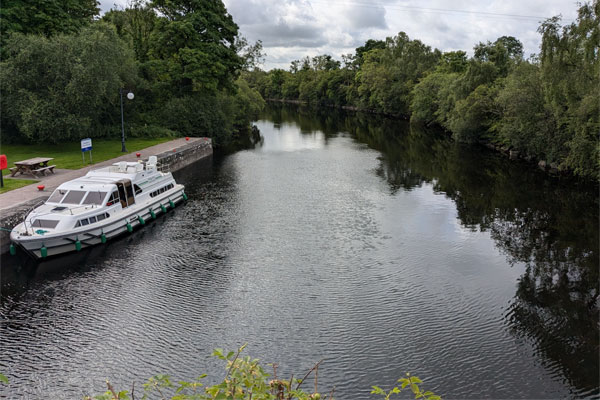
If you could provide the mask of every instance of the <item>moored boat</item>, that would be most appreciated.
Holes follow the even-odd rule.
[[[61,184],[52,194],[45,203],[31,211],[22,223],[16,226],[11,233],[11,241],[35,258],[44,258],[80,250],[84,248],[105,242],[121,234],[128,232],[172,208],[178,203],[187,199],[183,185],[176,183],[171,173],[158,171],[156,156],[151,156],[147,162],[119,162],[110,166],[90,171],[84,176]]]

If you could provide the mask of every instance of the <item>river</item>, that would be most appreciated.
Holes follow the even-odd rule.
[[[320,359],[319,386],[324,393],[335,387],[336,399],[368,399],[372,384],[388,388],[407,372],[421,377],[424,387],[448,398],[599,398],[598,321],[599,262],[598,187],[561,178],[553,178],[524,163],[514,162],[486,149],[456,144],[440,133],[412,127],[406,122],[331,110],[316,112],[294,107],[271,105],[257,123],[263,139],[253,148],[201,162],[175,174],[191,198],[186,204],[128,237],[82,253],[37,266],[4,257],[0,311],[0,370],[12,383],[0,386],[0,397],[74,399],[104,391],[106,378],[121,389],[129,389],[135,380],[138,394],[145,379],[162,372],[186,380],[207,372],[212,380],[224,377],[224,365],[210,355],[214,348],[234,349],[247,342],[246,354],[268,363],[278,363],[280,375],[299,377]]]

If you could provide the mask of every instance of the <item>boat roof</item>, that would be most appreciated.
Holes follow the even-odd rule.
[[[60,189],[74,190],[103,191],[112,190],[117,182],[124,179],[129,179],[133,183],[137,182],[142,178],[147,178],[155,174],[160,175],[162,174],[155,169],[145,169],[143,163],[139,162],[121,162],[115,163],[110,166],[97,169],[90,171],[84,176],[64,183],[59,186]]]

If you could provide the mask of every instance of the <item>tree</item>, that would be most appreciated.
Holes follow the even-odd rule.
[[[356,55],[356,62],[360,67],[364,61],[365,54],[372,50],[379,49],[384,49],[386,45],[386,41],[378,40],[369,39],[364,45],[359,47],[355,49]]]
[[[555,136],[557,132],[556,122],[552,111],[546,104],[539,66],[527,63],[522,63],[506,79],[505,86],[499,93],[497,101],[502,111],[502,117],[499,124],[499,133],[502,141],[529,155],[536,155],[551,162],[557,161],[562,145],[555,146],[560,143]]]
[[[495,64],[501,76],[505,76],[508,72],[511,64],[521,61],[523,57],[523,45],[519,40],[511,36],[502,36],[493,43],[489,42],[489,41],[485,44],[481,42],[474,47],[474,59],[479,61],[488,62]]]
[[[95,0],[50,0],[46,1],[30,0],[5,0],[0,8],[0,28],[3,44],[10,33],[34,34],[49,37],[61,33],[75,33],[85,26],[89,25],[99,13],[99,2]]]
[[[55,143],[89,136],[96,137],[109,134],[108,126],[118,121],[118,89],[126,82],[132,83],[135,78],[135,68],[132,52],[118,36],[112,27],[104,23],[96,23],[74,35],[61,34],[48,38],[41,36],[15,34],[7,40],[6,51],[9,57],[0,64],[3,135],[30,141]]]
[[[263,47],[261,39],[257,41],[253,44],[250,44],[246,38],[241,36],[236,39],[235,46],[238,55],[242,61],[242,69],[246,71],[254,70],[258,68],[264,62],[265,58],[265,54],[263,51]]]
[[[134,50],[136,58],[141,64],[149,60],[150,39],[156,25],[158,18],[153,8],[142,0],[134,0],[123,10],[118,10],[112,9],[104,14],[102,20],[112,23],[115,27],[119,36],[131,44]]]
[[[316,71],[328,71],[335,70],[340,68],[340,62],[333,59],[331,55],[319,55],[312,58],[311,62],[312,64],[312,68]]]
[[[541,62],[541,80],[547,105],[551,109],[557,124],[557,142],[562,148],[561,160],[563,168],[572,169],[577,174],[597,179],[600,175],[598,159],[600,155],[600,146],[598,134],[600,130],[600,99],[598,95],[598,87],[600,87],[600,55],[598,51],[600,47],[600,1],[596,0],[592,4],[587,3],[580,6],[577,21],[561,28],[558,16],[547,20],[538,28],[542,38],[540,58]]]
[[[179,93],[198,91],[213,95],[223,89],[234,91],[234,83],[243,61],[237,54],[235,43],[239,28],[228,13],[221,0],[155,0],[150,4],[161,16],[152,36],[151,56],[162,63],[157,68],[164,70],[163,79],[168,79]]]

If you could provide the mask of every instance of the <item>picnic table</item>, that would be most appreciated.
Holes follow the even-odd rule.
[[[17,173],[21,174],[29,174],[35,176],[38,174],[44,175],[48,172],[54,173],[53,169],[55,168],[55,165],[48,166],[49,161],[53,160],[53,158],[36,157],[30,159],[14,162],[15,167],[10,168],[11,173],[11,177],[14,177]]]

